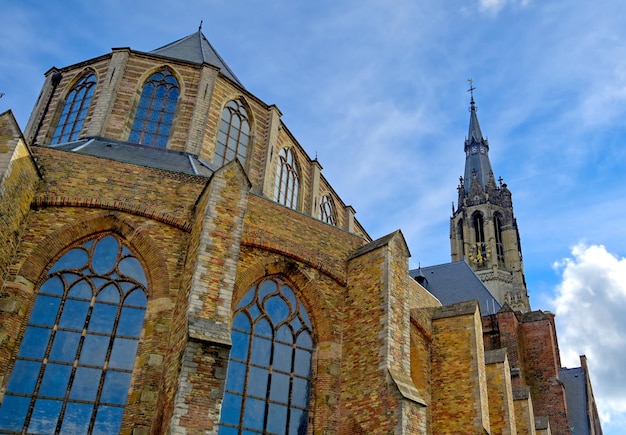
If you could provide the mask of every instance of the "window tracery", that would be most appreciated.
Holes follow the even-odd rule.
[[[333,199],[328,195],[323,195],[320,201],[320,217],[323,222],[333,225],[336,225],[336,214]]]
[[[219,431],[219,435],[264,433],[305,435],[307,429],[313,345],[311,323],[305,308],[288,285],[278,277],[260,282],[248,291],[239,303],[234,313],[231,338],[233,344],[229,360]]]
[[[109,234],[100,236],[73,247],[52,266],[38,292],[0,410],[0,430],[4,433],[119,433],[147,303],[147,280],[141,263],[117,237]]]
[[[234,100],[227,103],[223,110],[216,145],[214,162],[220,166],[237,158],[244,166],[247,157],[250,129],[249,118],[246,109],[240,100]]]
[[[51,143],[54,144],[70,142],[78,139],[94,93],[97,81],[95,75],[90,72],[81,77],[74,85],[67,96],[59,119],[52,138]]]
[[[128,140],[131,142],[160,147],[166,147],[172,125],[180,91],[178,82],[169,70],[164,69],[156,73],[152,74],[144,84]]]
[[[293,209],[297,207],[299,191],[298,171],[293,152],[290,148],[282,148],[279,154],[279,159],[276,176],[275,191],[275,199],[277,202]]]

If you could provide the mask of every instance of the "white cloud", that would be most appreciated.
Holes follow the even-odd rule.
[[[605,423],[626,420],[626,375],[622,367],[626,359],[626,317],[624,313],[626,306],[626,260],[608,252],[604,246],[580,244],[571,249],[571,256],[554,265],[560,273],[562,279],[556,290],[556,298],[553,302],[557,316],[557,324],[563,366],[579,366],[578,354],[585,354],[588,358],[595,396],[598,402],[599,411]]]
[[[526,6],[529,2],[529,0],[479,0],[479,5],[481,10],[485,12],[496,14],[501,10],[508,4],[519,4],[522,6]]]

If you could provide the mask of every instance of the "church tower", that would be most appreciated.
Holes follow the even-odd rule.
[[[513,209],[511,192],[500,177],[496,185],[489,158],[489,141],[483,137],[478,120],[476,107],[470,79],[470,90],[471,94],[469,131],[463,147],[466,156],[464,177],[460,177],[457,208],[453,207],[450,225],[451,256],[453,261],[466,260],[479,277],[501,304],[507,303],[512,309],[524,312],[530,311],[530,305],[525,281],[519,232]]]

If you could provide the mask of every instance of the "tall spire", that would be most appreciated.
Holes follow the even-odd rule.
[[[468,90],[471,94],[470,109],[470,121],[469,125],[468,136],[465,142],[464,150],[466,154],[466,160],[464,180],[465,193],[469,195],[475,176],[481,187],[484,191],[493,174],[488,155],[489,149],[488,141],[483,137],[478,120],[476,105],[474,99],[474,90],[476,89],[473,85],[473,80],[469,79],[470,88]]]

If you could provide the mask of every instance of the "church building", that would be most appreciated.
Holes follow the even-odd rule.
[[[435,267],[408,271],[409,248],[400,230],[374,240],[355,217],[355,210],[327,183],[318,160],[311,158],[283,122],[280,109],[259,99],[241,82],[200,30],[149,52],[124,47],[64,68],[51,68],[23,132],[10,111],[0,114],[0,432],[11,434],[406,434],[601,434],[585,357],[578,370],[561,367],[553,314],[531,310],[524,277],[520,241],[509,189],[500,179],[496,185],[488,158],[489,144],[481,135],[472,94],[469,135],[465,143],[466,168],[451,221],[452,264],[457,279],[444,282]],[[567,387],[578,394],[568,398]]]

